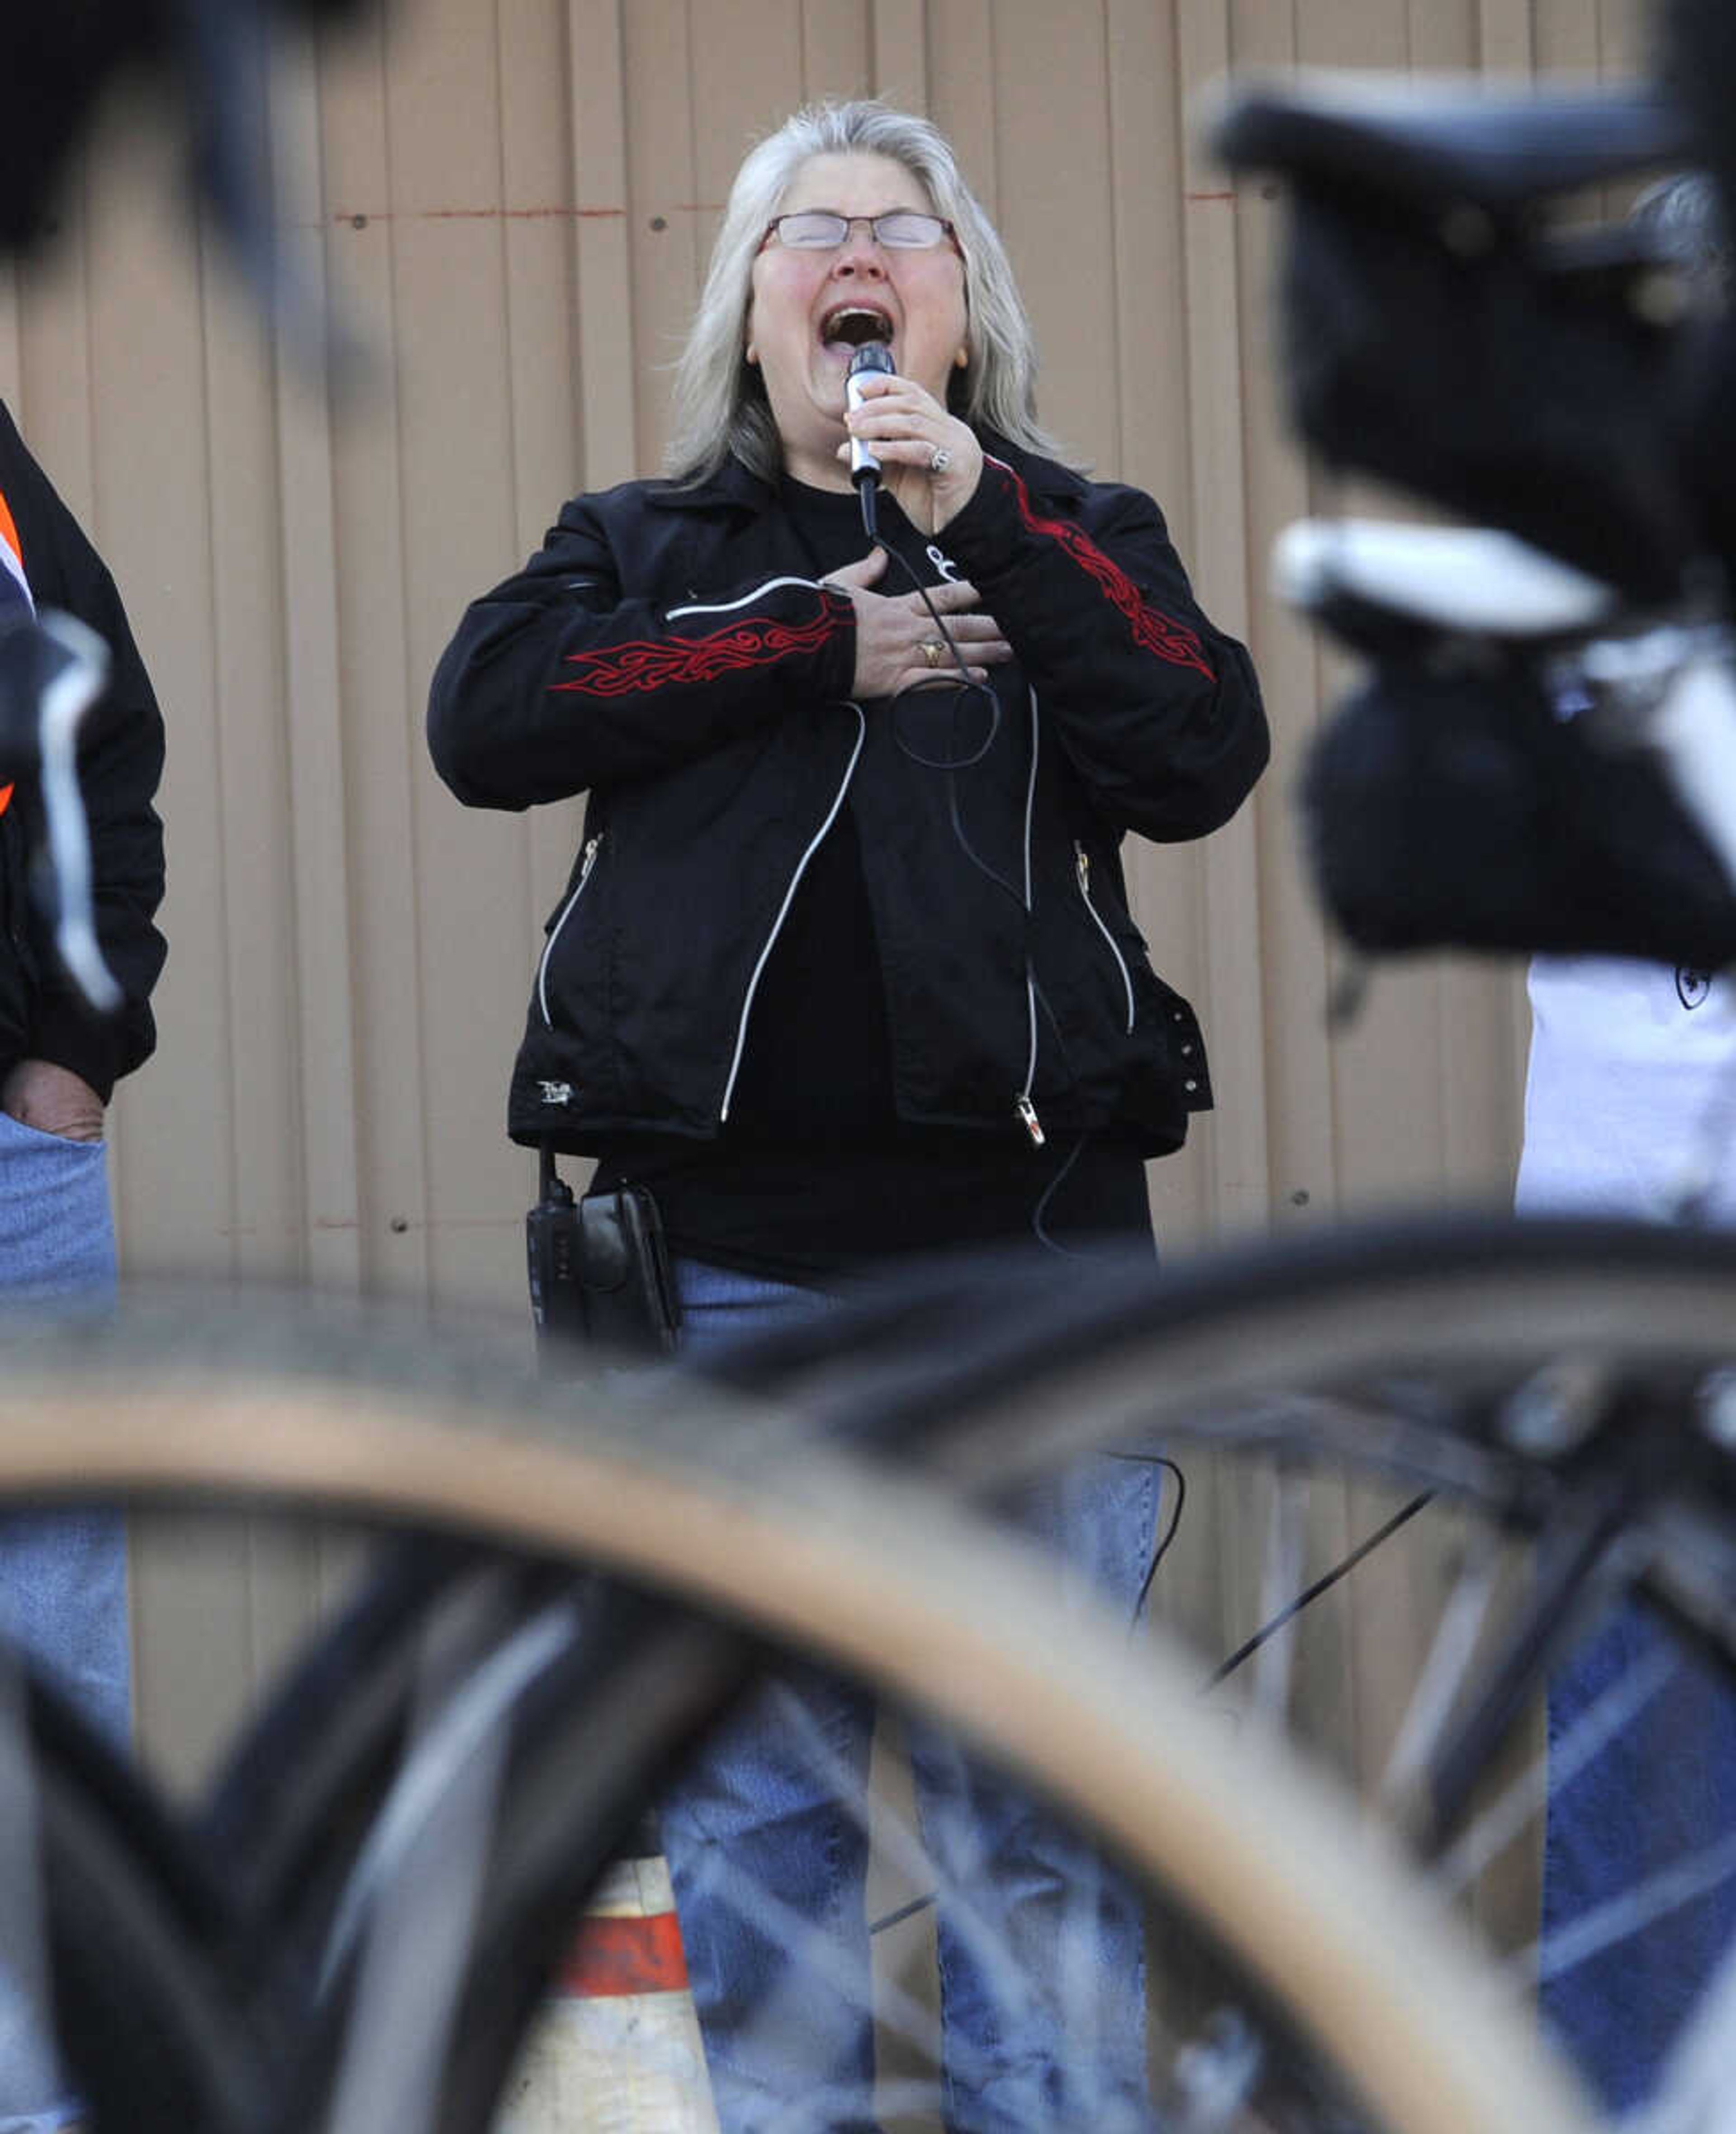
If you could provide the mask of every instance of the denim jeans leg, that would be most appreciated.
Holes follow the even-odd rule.
[[[80,1509],[0,1517],[0,1636],[25,1650],[99,1727],[123,1742],[130,1726],[130,1667],[124,1523],[118,1511]],[[0,1113],[0,1311],[101,1307],[114,1293],[115,1262],[104,1145],[71,1142],[38,1132]],[[0,2134],[45,2134],[75,2115],[74,2103],[55,2101],[58,2082],[49,2052],[19,1995],[0,1981]]]
[[[851,2130],[873,2127],[873,2052],[869,1949],[863,1905],[868,1837],[858,1807],[866,1783],[873,1713],[868,1696],[816,1670],[795,1668],[756,1692],[665,1798],[660,1818],[715,2101],[723,2134],[748,2134],[776,2121],[797,2095],[810,2101],[815,2123]],[[732,1342],[832,1307],[821,1294],[687,1261],[677,1261],[684,1359],[704,1359]]]
[[[911,1754],[924,1837],[941,1885],[937,1926],[944,2044],[943,2109],[950,2134],[1052,2124],[1089,2126],[1102,2133],[1148,2127],[1143,1917],[1138,1894],[1086,1845],[1022,1790],[980,1767],[943,1733],[921,1725],[910,1729]],[[1071,1574],[1130,1620],[1153,1547],[1159,1485],[1150,1462],[1099,1456],[1028,1493],[1018,1508],[1022,1524],[1058,1550]]]
[[[873,2127],[870,1953],[863,1902],[868,1839],[860,1805],[866,1786],[873,1712],[868,1696],[818,1673],[795,1670],[757,1692],[663,1799],[661,1828],[718,2118],[725,2134],[749,2134],[781,2120],[795,2097],[807,2099],[814,2124],[866,2133]]]
[[[1736,1828],[1736,1691],[1714,1667],[1696,1663],[1669,1630],[1632,1604],[1619,1610],[1552,1678],[1547,1705],[1551,1763],[1560,1762],[1574,1728],[1622,1684],[1641,1682],[1645,1669],[1668,1665],[1660,1687],[1578,1771],[1552,1778],[1545,1843],[1540,2009],[1547,2027],[1611,2112],[1634,2110],[1650,2098],[1671,2045],[1736,1933],[1736,1863],[1726,1857],[1723,1876],[1646,1925],[1578,1961],[1571,1961],[1574,1931],[1601,1905],[1632,1895],[1641,1881],[1730,1851]]]

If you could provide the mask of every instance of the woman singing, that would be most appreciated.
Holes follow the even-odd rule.
[[[1127,905],[1118,847],[1128,830],[1164,842],[1202,837],[1230,818],[1265,764],[1267,731],[1248,655],[1201,613],[1152,499],[1073,472],[1035,419],[1031,333],[1002,244],[931,125],[872,102],[804,109],[747,157],[735,182],[677,379],[667,476],[573,500],[527,567],[470,607],[433,679],[428,734],[438,770],[465,803],[512,809],[588,793],[583,847],[547,934],[509,1100],[514,1139],[597,1156],[599,1187],[630,1179],[655,1192],[676,1258],[687,1350],[819,1308],[858,1272],[920,1253],[991,1246],[1079,1252],[1151,1237],[1144,1161],[1175,1150],[1211,1094],[1194,1014],[1153,972]],[[664,1816],[691,1972],[724,2127],[769,2126],[800,2063],[830,2127],[873,2122],[861,1830],[839,1797],[865,1767],[871,1713],[849,1686],[806,1678],[749,1714]],[[1010,2019],[991,1991],[984,1919],[1029,1980],[1053,1971],[1077,1887],[1059,1834],[941,1742],[912,1743],[926,1838],[941,1877],[941,1949],[948,2125],[1139,2124],[1142,2086],[1138,1920],[1112,1886],[1089,1899],[1096,2049],[1089,2098],[1057,2089],[1070,2011],[1037,1985]],[[1153,1469],[1107,1460],[1031,1515],[1127,1605],[1139,1589],[1156,1512]],[[852,442],[879,462],[873,543],[851,474]],[[791,1924],[823,1928],[829,1953],[792,1982]],[[747,1916],[730,1895],[744,1880],[776,1890],[776,1914]],[[781,1999],[795,2038],[752,2016]],[[891,367],[860,369],[865,343]]]

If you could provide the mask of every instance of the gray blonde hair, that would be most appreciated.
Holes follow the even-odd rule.
[[[1036,357],[1032,330],[1004,249],[988,216],[965,185],[949,144],[931,123],[874,99],[805,106],[749,152],[737,172],[712,255],[694,321],[675,370],[671,434],[665,456],[666,471],[677,481],[698,482],[716,473],[732,453],[765,480],[776,481],[782,466],[782,450],[760,374],[744,355],[753,265],[766,228],[802,165],[824,154],[872,153],[897,162],[922,185],[936,212],[954,225],[965,269],[968,362],[949,382],[950,411],[974,425],[988,425],[1018,446],[1053,456],[1061,450],[1036,421],[1034,393]]]

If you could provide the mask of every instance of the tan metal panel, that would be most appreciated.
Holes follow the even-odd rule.
[[[1192,438],[1186,413],[1186,263],[1184,225],[1194,209],[1187,142],[1186,87],[1174,21],[1148,0],[1109,0],[1105,9],[1109,163],[1100,225],[1084,234],[1107,247],[1110,265],[1110,301],[1118,379],[1116,433],[1105,445],[1105,470],[1145,488],[1158,499],[1184,553],[1191,553]],[[1220,172],[1197,173],[1208,192],[1226,191]],[[1069,416],[1057,408],[1056,421],[1065,426]]]
[[[584,478],[590,485],[601,487],[645,471],[636,458],[634,409],[638,395],[628,249],[625,80],[621,0],[575,0],[570,9],[570,80],[573,87],[575,235]]]
[[[672,321],[669,341],[657,359],[665,362],[677,352],[688,324],[698,281],[733,172],[747,146],[774,128],[810,93],[804,73],[804,11],[798,0],[735,0],[726,8],[688,0],[690,72],[681,88],[692,99],[689,124],[694,151],[694,199],[703,211],[687,224],[694,244],[690,278]]]
[[[190,241],[155,208],[162,187],[176,182],[159,140],[135,134],[118,140],[91,210],[88,297],[91,492],[86,526],[118,573],[138,641],[176,732],[159,804],[180,828],[161,921],[173,948],[156,1001],[167,1040],[157,1070],[125,1091],[133,1132],[118,1147],[115,1194],[129,1241],[144,1241],[155,1263],[226,1267],[234,1227],[235,1115],[230,1004],[225,984],[228,877],[222,847],[221,736],[213,659],[214,579],[204,324],[199,264]]]
[[[1598,0],[1597,10],[1600,36],[1599,59],[1603,71],[1613,76],[1637,74],[1644,70],[1651,48],[1650,27],[1656,17],[1646,0]]]
[[[355,1288],[361,1267],[352,1006],[349,984],[333,985],[326,973],[347,973],[351,878],[346,840],[339,675],[336,529],[332,512],[331,427],[322,385],[292,361],[280,369],[275,422],[284,616],[283,641],[292,850],[301,1125],[307,1209],[307,1275],[319,1287]],[[289,257],[313,290],[324,292],[325,275],[317,91],[310,52],[298,41],[274,74],[271,117],[274,150],[292,199],[312,213],[312,224],[293,232]]]
[[[513,461],[506,242],[503,225],[500,60],[493,15],[459,0],[437,0],[396,15],[404,41],[384,78],[392,204],[392,297],[398,325],[397,388],[409,757],[420,1006],[422,1125],[428,1156],[428,1262],[433,1294],[515,1303],[522,1278],[517,1237],[525,1201],[520,1168],[505,1156],[498,1141],[505,1033],[520,1022],[534,919],[530,907],[522,827],[513,818],[462,811],[435,777],[417,738],[427,680],[463,605],[520,561],[510,471]]]
[[[632,379],[636,445],[629,474],[654,473],[659,466],[667,428],[666,365],[677,353],[691,315],[701,257],[696,220],[721,205],[721,194],[701,190],[697,155],[706,116],[694,73],[694,10],[686,0],[644,0],[625,11],[623,90],[634,363]],[[712,173],[714,184],[734,167]]]
[[[931,86],[929,76],[925,0],[868,0],[872,35],[872,70],[874,94],[904,109],[926,113],[930,105]]]
[[[999,226],[1000,213],[999,165],[997,146],[995,93],[997,9],[994,0],[929,0],[926,14],[933,90],[927,112],[950,138],[970,188]]]
[[[800,11],[801,75],[805,98],[849,98],[869,93],[869,27],[859,0],[803,0]]]
[[[1464,0],[1455,0],[1455,4],[1439,4],[1439,0],[1410,0],[1407,14],[1409,62],[1413,68],[1467,71],[1474,68],[1477,60],[1477,28]]]
[[[1101,7],[1062,11],[1034,0],[1003,0],[997,7],[993,78],[999,188],[998,224],[1020,282],[1042,355],[1041,394],[1046,422],[1082,458],[1107,464],[1115,455],[1121,382],[1115,342],[1106,46]]]
[[[363,1282],[375,1291],[422,1294],[429,1280],[418,883],[413,802],[421,701],[407,652],[393,253],[395,223],[390,181],[385,83],[389,59],[384,27],[375,23],[322,60],[322,209],[328,287],[371,360],[368,376],[351,403],[335,411],[331,501],[341,567],[337,572],[338,690],[342,707],[345,805],[352,879],[346,983],[354,1001],[358,1198]],[[432,335],[451,331],[438,316],[415,322],[409,331]]]
[[[1332,1214],[1337,1199],[1336,1140],[1332,1121],[1330,1048],[1324,1040],[1331,967],[1318,908],[1304,884],[1294,797],[1303,757],[1317,728],[1321,682],[1318,640],[1273,595],[1267,560],[1279,532],[1311,509],[1308,470],[1289,443],[1275,365],[1275,282],[1285,210],[1276,186],[1257,177],[1240,186],[1235,213],[1239,248],[1239,306],[1246,496],[1250,641],[1255,649],[1273,734],[1273,762],[1256,803],[1255,832],[1259,846],[1259,905],[1252,921],[1263,947],[1264,1058],[1272,1220],[1281,1226],[1313,1222]],[[1243,0],[1235,16],[1236,50],[1246,66],[1280,67],[1294,60],[1294,24],[1289,5]]]
[[[260,395],[251,384],[234,401],[227,342],[236,297],[206,285],[196,249],[153,207],[171,173],[160,141],[141,132],[117,139],[85,225],[89,270],[75,303],[88,361],[71,372],[89,396],[66,402],[47,374],[31,381],[31,437],[59,480],[70,471],[85,493],[67,492],[116,574],[174,738],[159,805],[176,833],[162,922],[172,952],[157,1000],[163,1042],[152,1072],[123,1087],[112,1171],[126,1263],[225,1272],[240,1261],[244,1232],[288,1216],[293,1257],[302,1232],[294,1182],[299,1153],[293,1121],[266,1117],[275,1074],[252,1044],[280,1036],[280,1057],[293,1060],[293,983],[283,987],[256,1033],[239,1021],[249,1003],[232,992],[235,950],[277,940],[290,913],[280,851],[265,810],[282,811],[283,798],[262,792],[250,805],[226,783],[223,685],[254,692],[235,735],[238,760],[276,715],[274,630],[243,653],[233,635],[220,644],[215,620],[220,583],[239,594],[229,624],[244,634],[262,610],[247,594],[248,563],[215,553],[215,540],[237,534],[231,510],[246,509],[230,480],[269,466],[259,442]],[[252,1678],[244,1537],[176,1523],[134,1554],[132,1583],[137,1641],[138,1732],[143,1748],[172,1773],[198,1763],[248,1693]],[[257,1174],[259,1200],[243,1185],[242,1123],[267,1149]],[[241,913],[255,887],[271,900],[278,914]],[[220,469],[212,455],[220,441],[235,456]],[[85,431],[81,454],[65,425]]]
[[[1251,630],[1240,374],[1235,196],[1204,150],[1197,125],[1184,125],[1184,244],[1189,431],[1192,441],[1191,528],[1184,551],[1203,604],[1221,626],[1245,640]],[[1198,997],[1212,1052],[1216,1112],[1210,1119],[1209,1158],[1215,1227],[1241,1227],[1263,1219],[1269,1200],[1266,1118],[1263,1089],[1262,951],[1257,926],[1257,813],[1245,808],[1235,823],[1206,842],[1200,855],[1204,960]],[[1182,88],[1188,105],[1224,74],[1230,58],[1228,12],[1221,0],[1187,0],[1178,12],[1177,47]]]
[[[1478,0],[1479,57],[1483,70],[1493,74],[1520,75],[1530,73],[1539,60],[1535,39],[1536,11],[1533,0]]]
[[[1397,67],[1405,65],[1406,12],[1392,0],[1298,0],[1296,12],[1297,56],[1309,66],[1351,66],[1362,69]]]
[[[210,825],[223,884],[224,963],[196,978],[224,1011],[234,1118],[233,1142],[222,1151],[230,1265],[253,1277],[294,1278],[306,1272],[308,1234],[300,1099],[303,993],[297,967],[297,885],[292,855],[293,803],[285,721],[288,668],[283,555],[273,517],[278,491],[273,366],[259,325],[219,287],[206,285],[205,416],[210,435],[214,682],[220,717],[215,807]],[[160,1060],[133,1086],[123,1085],[122,1106],[147,1097],[158,1074],[177,1073],[185,1032],[172,1007],[160,1011]],[[188,746],[176,678],[152,663],[173,762]],[[169,845],[171,883],[184,874],[191,831]],[[172,973],[186,944],[170,919],[165,921]],[[133,587],[123,578],[123,596],[134,602]],[[346,1089],[341,1117],[354,1109]]]
[[[1540,0],[1535,7],[1533,40],[1536,64],[1540,70],[1588,75],[1597,73],[1601,61],[1599,10],[1596,0]]]

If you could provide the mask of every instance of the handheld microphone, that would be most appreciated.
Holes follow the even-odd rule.
[[[872,340],[860,345],[851,357],[846,377],[846,401],[849,410],[854,413],[863,403],[863,382],[872,373],[892,374],[895,368],[889,347],[883,341]],[[860,491],[865,484],[878,482],[882,471],[880,461],[868,442],[853,437],[850,441],[850,472],[852,482]]]

